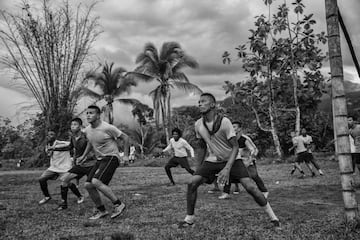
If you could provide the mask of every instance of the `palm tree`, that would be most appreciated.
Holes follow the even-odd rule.
[[[125,93],[130,93],[131,87],[138,85],[134,78],[130,78],[126,76],[127,71],[121,67],[113,69],[114,62],[109,65],[105,63],[101,72],[91,71],[87,73],[82,83],[82,94],[96,99],[97,101],[104,99],[108,103],[104,106],[103,111],[106,119],[111,125],[114,121],[113,114],[113,102],[117,101],[121,103],[134,105],[140,103],[137,99],[121,98],[115,98],[120,96]],[[93,85],[90,84],[90,80],[92,81]],[[99,91],[96,91],[98,86]]]
[[[170,88],[178,88],[188,92],[200,93],[202,92],[199,87],[191,83],[183,71],[181,70],[186,67],[197,68],[198,64],[194,58],[186,54],[182,49],[179,43],[175,42],[164,42],[161,49],[159,52],[153,43],[146,43],[143,52],[138,55],[136,61],[138,66],[132,74],[137,78],[149,81],[154,80],[158,81],[159,85],[149,93],[152,98],[155,116],[155,121],[158,125],[161,120],[164,125],[167,142],[169,140],[169,130],[171,123],[171,106],[170,102],[171,96]]]

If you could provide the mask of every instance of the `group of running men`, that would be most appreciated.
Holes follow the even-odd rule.
[[[198,104],[202,117],[195,122],[196,144],[195,142],[198,167],[195,171],[190,168],[187,157],[195,158],[194,150],[186,140],[181,137],[182,133],[180,129],[173,129],[170,143],[163,151],[173,151],[174,155],[165,166],[166,173],[169,178],[171,185],[175,185],[170,169],[179,165],[184,168],[192,175],[188,184],[186,197],[187,213],[183,221],[178,222],[178,228],[185,228],[193,225],[195,221],[195,206],[197,199],[197,188],[204,183],[210,184],[214,183],[224,186],[223,193],[219,198],[224,199],[229,198],[231,183],[236,183],[235,193],[239,193],[239,182],[269,217],[272,224],[276,227],[280,227],[280,222],[268,201],[268,191],[258,173],[255,160],[258,150],[249,136],[243,134],[241,122],[231,122],[228,118],[218,114],[215,97],[209,93],[203,93],[200,97]],[[78,203],[82,203],[84,199],[77,187],[71,180],[87,175],[85,187],[98,210],[89,218],[94,220],[104,217],[109,214],[101,200],[100,192],[114,204],[114,209],[110,218],[118,217],[125,208],[125,204],[116,196],[108,185],[116,170],[119,165],[120,154],[118,149],[117,140],[122,138],[124,145],[124,153],[123,160],[128,162],[129,152],[129,137],[114,126],[101,120],[101,112],[98,107],[93,105],[88,107],[86,114],[89,125],[81,132],[82,121],[78,118],[73,119],[71,123],[72,138],[69,143],[56,140],[54,131],[48,131],[48,140],[47,151],[50,157],[50,166],[41,176],[39,180],[42,191],[45,197],[38,204],[43,204],[49,201],[51,197],[47,188],[47,180],[59,177],[62,182],[61,187],[62,202],[58,210],[67,209],[67,193],[69,188],[78,197]],[[303,175],[303,172],[299,165],[303,160],[307,163],[312,162],[322,176],[323,173],[314,160],[309,147],[312,140],[307,137],[306,131],[302,129],[302,135],[292,139],[297,155],[297,160],[292,173],[298,168]],[[64,163],[70,150],[75,164],[72,168],[71,163]],[[360,140],[360,130],[359,137],[355,137],[356,141]],[[302,153],[305,148],[306,155]]]

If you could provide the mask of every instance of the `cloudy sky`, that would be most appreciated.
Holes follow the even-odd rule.
[[[129,70],[134,69],[136,56],[141,52],[145,43],[152,42],[160,48],[163,42],[172,41],[177,41],[188,54],[193,56],[200,64],[199,70],[185,70],[191,82],[197,85],[204,91],[213,93],[219,99],[223,99],[225,95],[222,86],[226,79],[235,82],[245,80],[247,76],[241,68],[240,61],[236,61],[229,65],[222,65],[221,54],[226,50],[230,51],[235,55],[235,46],[246,42],[249,35],[249,29],[253,27],[254,17],[263,13],[267,13],[267,9],[262,0],[149,0],[103,0],[97,5],[95,15],[99,16],[103,32],[93,46],[94,61],[101,61],[114,62],[116,66],[122,66]],[[22,103],[33,102],[31,95],[18,91],[12,76],[8,75],[6,69],[2,68],[0,72],[0,115],[10,117],[16,120],[19,116],[15,117]],[[338,1],[344,19],[346,23],[357,52],[360,59],[360,31],[359,18],[360,0]],[[313,13],[317,22],[316,31],[326,31],[324,0],[304,0],[306,13]],[[345,79],[360,83],[360,79],[357,76],[347,46],[342,38]],[[178,91],[173,91],[172,106],[195,105],[199,96],[194,96]],[[131,97],[137,98],[150,105],[151,100],[147,93],[156,86],[156,82],[148,84],[141,84],[133,90]],[[9,11],[13,11],[20,1],[0,0],[0,8]],[[282,4],[284,0],[274,0],[272,12],[276,10],[277,5]],[[324,70],[326,74],[329,70],[326,63]],[[322,48],[327,52],[327,45]],[[288,5],[293,1],[287,0]],[[120,108],[119,113],[124,109]]]

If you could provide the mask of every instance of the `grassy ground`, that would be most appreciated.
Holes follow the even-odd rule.
[[[282,229],[278,230],[273,229],[267,217],[243,189],[239,195],[234,195],[228,200],[217,200],[218,194],[210,194],[206,192],[212,187],[208,185],[200,186],[196,210],[197,218],[196,225],[190,229],[183,230],[175,229],[173,225],[184,218],[186,210],[185,194],[186,190],[186,182],[190,176],[182,169],[177,168],[173,171],[177,185],[173,187],[167,187],[168,181],[163,169],[159,167],[133,167],[119,168],[111,183],[112,187],[117,195],[128,205],[124,214],[112,221],[109,217],[96,221],[87,220],[94,209],[91,200],[87,197],[83,204],[77,206],[75,197],[69,192],[69,209],[61,212],[55,210],[60,200],[59,189],[59,182],[53,180],[49,186],[53,199],[50,203],[39,207],[37,203],[42,197],[38,184],[36,180],[42,171],[31,171],[13,172],[6,174],[0,172],[0,203],[7,209],[0,210],[0,239],[111,239],[111,235],[118,233],[128,233],[133,235],[135,239],[270,239],[278,240],[283,239],[309,239],[313,240],[322,239],[334,240],[345,239],[360,239],[360,230],[349,231],[344,224],[341,189],[337,163],[330,161],[319,161],[326,174],[322,177],[299,179],[295,176],[289,177],[290,164],[266,165],[259,165],[259,172],[270,190],[269,201],[282,222]],[[105,200],[107,208],[111,210],[111,203]],[[360,178],[357,174],[355,182],[360,183]],[[360,193],[356,197],[360,202]]]

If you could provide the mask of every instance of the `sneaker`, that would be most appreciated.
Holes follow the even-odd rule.
[[[229,199],[230,198],[230,194],[226,193],[222,193],[222,195],[218,197],[218,199],[225,200],[225,199]]]
[[[272,220],[271,223],[275,228],[280,228],[281,226],[280,221],[278,220]]]
[[[193,227],[194,225],[193,221],[192,223],[186,221],[182,221],[177,224],[177,228],[181,229],[186,228]]]
[[[109,213],[105,210],[106,211],[101,212],[103,211],[96,211],[93,216],[92,216],[88,219],[92,220],[96,220],[104,217],[108,215]]]
[[[241,192],[239,190],[234,190],[233,194],[237,195]]]
[[[320,175],[323,176],[324,174],[324,172],[320,169],[318,170]]]
[[[43,198],[43,199],[39,201],[39,205],[45,204],[46,203],[51,200],[51,197],[47,197]]]
[[[67,209],[67,205],[65,204],[60,204],[58,208],[56,209],[59,210],[63,210]]]
[[[116,205],[114,209],[113,214],[112,213],[111,218],[114,218],[120,215],[126,207],[124,203],[119,204],[121,205]]]
[[[295,173],[296,169],[297,168],[293,168],[290,173],[292,175]]]
[[[85,198],[82,196],[79,198],[78,197],[77,203],[79,204],[83,203]]]
[[[212,194],[216,192],[219,192],[221,190],[217,188],[212,188],[214,189],[208,190],[208,193]]]

